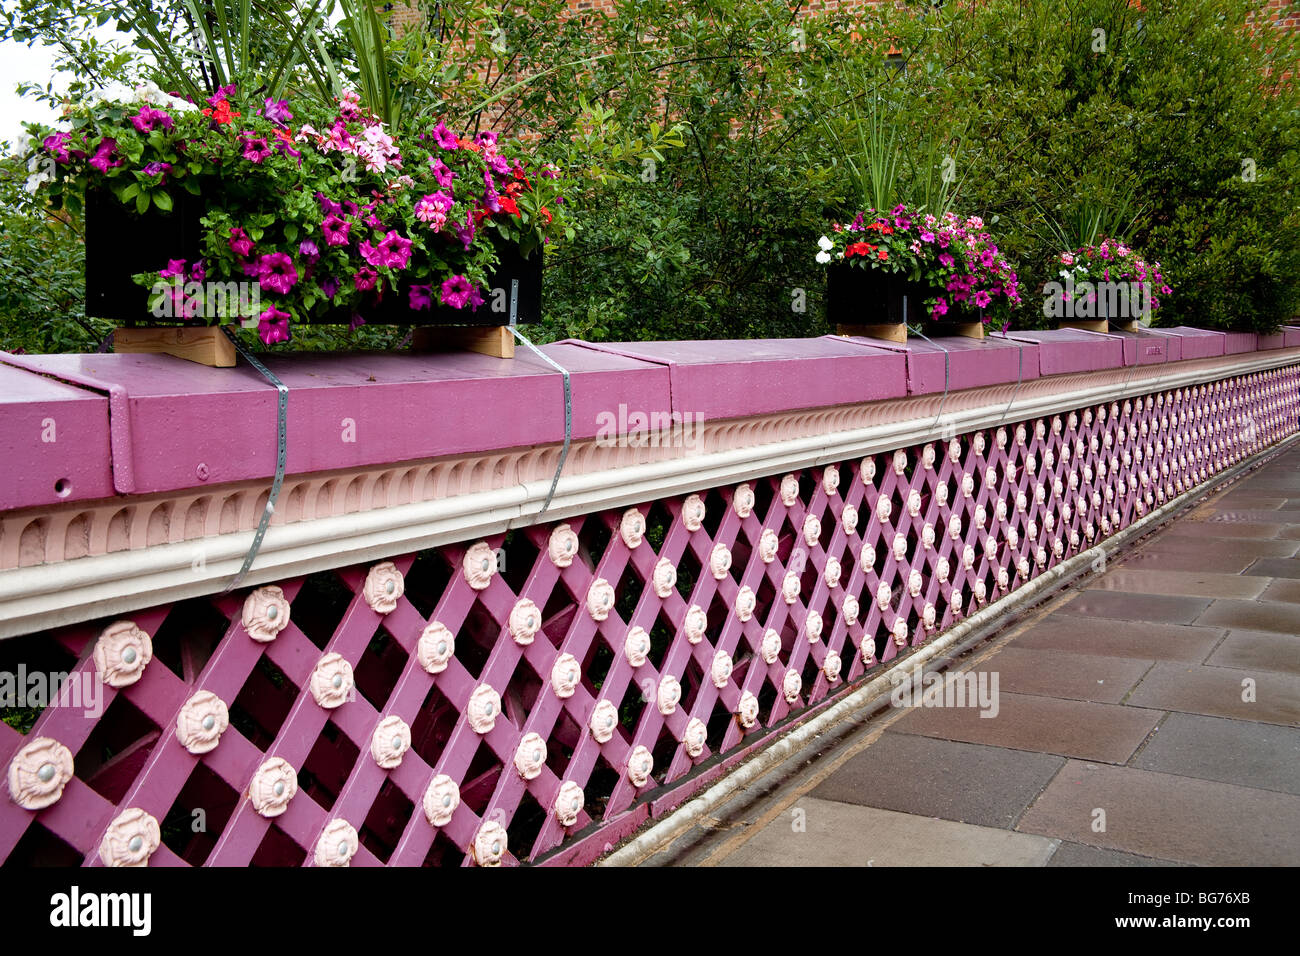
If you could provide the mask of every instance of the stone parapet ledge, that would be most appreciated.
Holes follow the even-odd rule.
[[[570,340],[543,347],[547,356],[571,372],[572,406],[569,454],[551,497],[565,435],[563,375],[523,349],[512,362],[474,354],[275,355],[266,364],[289,388],[287,477],[265,541],[245,585],[473,538],[535,523],[559,518],[853,457],[1122,397],[1300,363],[1300,327],[1268,337],[1177,328],[1106,334],[1075,331],[1017,332],[984,339],[915,339],[902,346],[852,338],[594,344]],[[239,570],[267,501],[276,458],[276,393],[253,368],[209,369],[163,355],[13,356],[0,352],[0,450],[9,464],[0,483],[0,637],[221,590]]]

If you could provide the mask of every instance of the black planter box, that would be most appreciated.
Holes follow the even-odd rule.
[[[925,283],[911,281],[903,274],[862,267],[839,260],[827,268],[827,313],[829,322],[843,325],[914,324],[922,322],[926,316],[922,300],[932,292]]]
[[[149,306],[150,290],[133,282],[133,274],[161,271],[170,259],[185,259],[190,264],[200,256],[204,199],[179,190],[173,196],[175,207],[169,214],[151,207],[143,216],[120,202],[108,191],[87,190],[85,204],[86,314],[126,325],[182,324],[180,320],[154,317]],[[489,288],[483,293],[484,303],[477,310],[449,308],[438,303],[438,283],[432,283],[433,307],[417,311],[409,308],[409,283],[399,283],[398,288],[356,309],[367,324],[499,326],[511,325],[512,305],[515,324],[535,323],[541,319],[543,257],[540,248],[524,258],[516,246],[503,244],[497,247],[499,265],[489,276]],[[339,309],[309,319],[307,324],[350,324],[353,313]]]
[[[172,258],[192,262],[199,256],[202,228],[199,220],[204,213],[205,202],[199,197],[180,190],[173,196],[174,208],[169,214],[152,207],[142,215],[118,201],[110,191],[87,189],[85,198],[86,315],[126,324],[157,325],[160,321],[152,315],[149,305],[150,290],[132,281],[133,274],[162,271]]]

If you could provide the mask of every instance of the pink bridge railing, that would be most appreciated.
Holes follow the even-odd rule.
[[[0,730],[9,793],[0,805],[0,858],[13,863],[200,865],[584,863],[702,788],[777,734],[966,616],[1297,431],[1300,421],[1300,329],[1265,340],[1175,329],[1130,336],[1064,332],[886,347],[860,340],[547,346],[573,382],[569,453],[552,496],[551,484],[565,444],[561,374],[524,354],[510,364],[480,356],[284,358],[268,363],[289,387],[289,474],[252,573],[227,593],[266,505],[274,460],[274,393],[251,369],[205,370],[161,356],[0,357],[0,444],[25,467],[6,473],[0,506],[0,685],[30,691]],[[33,675],[64,675],[62,698],[33,701]],[[636,411],[662,409],[666,430],[642,445]]]

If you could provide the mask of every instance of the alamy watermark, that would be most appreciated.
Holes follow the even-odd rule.
[[[996,671],[929,673],[914,672],[899,679],[891,693],[891,704],[895,707],[979,707],[981,718],[995,718],[999,711],[999,675]]]
[[[245,318],[257,316],[261,311],[260,284],[256,282],[183,281],[179,275],[167,281],[161,279],[155,282],[150,291],[151,314],[156,318],[181,319]]]
[[[1064,283],[1053,281],[1045,283],[1043,313],[1047,318],[1064,319],[1135,319],[1144,327],[1151,322],[1152,300],[1150,283],[1131,281],[1074,282],[1073,277],[1066,275]]]
[[[630,410],[625,403],[620,403],[616,412],[612,410],[600,411],[596,417],[597,432],[595,438],[596,445],[602,447],[624,447],[641,448],[679,447],[694,451],[702,451],[702,427],[706,417],[701,413],[695,412]]]
[[[55,707],[70,707],[81,708],[85,717],[97,718],[103,714],[103,686],[96,673],[86,670],[72,674],[65,672],[29,671],[20,663],[16,671],[0,671],[0,707],[38,708]]]

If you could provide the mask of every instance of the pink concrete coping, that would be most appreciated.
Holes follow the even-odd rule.
[[[47,505],[69,500],[102,498],[113,494],[111,461],[109,451],[109,399],[105,395],[48,379],[16,368],[0,365],[0,458],[4,463],[0,485],[0,510]]]
[[[908,359],[908,394],[914,395],[938,393],[1005,383],[1039,378],[1039,345],[1032,341],[1022,341],[995,334],[980,340],[961,337],[932,337],[928,340],[911,336],[905,345],[895,347],[906,351]]]
[[[1259,346],[1258,342],[1259,336],[1254,332],[1227,332],[1225,340],[1225,355],[1239,354],[1258,350]]]
[[[1279,349],[1279,348],[1300,346],[1300,327],[1290,326],[1283,326],[1277,333],[1270,335],[1260,335],[1258,345],[1259,350]]]
[[[1181,347],[1181,359],[1194,359],[1224,356],[1225,333],[1217,331],[1196,329],[1182,326],[1158,330],[1171,338],[1177,337]]]
[[[1123,342],[1114,338],[1074,329],[1015,331],[1007,334],[1010,340],[1038,343],[1039,374],[1044,376],[1102,370],[1120,366],[1123,360]]]
[[[906,395],[906,358],[898,352],[833,336],[806,339],[718,340],[590,344],[567,340],[563,343],[602,350],[643,361],[659,363],[671,371],[673,411],[714,419],[734,418],[792,410],[864,402]]]
[[[379,353],[270,355],[264,364],[289,387],[287,473],[304,473],[562,441],[565,421],[562,375],[522,347],[512,362],[473,353]],[[113,488],[122,493],[146,493],[272,476],[276,461],[276,392],[256,370],[242,362],[236,368],[212,369],[166,355],[89,355],[4,356],[2,362],[114,395],[111,427],[101,426],[99,462],[108,463],[111,430]],[[670,408],[669,375],[662,367],[575,347],[551,346],[546,351],[571,371],[574,437],[593,438],[601,426],[600,411],[617,412],[620,403],[647,410]],[[39,432],[19,427],[26,443],[14,453],[23,461],[39,446]],[[59,443],[56,454],[78,459],[96,444]],[[13,481],[0,488],[0,507],[19,507]],[[74,481],[72,497],[101,497],[112,490],[88,485],[85,495]],[[37,420],[45,402],[34,397]]]

